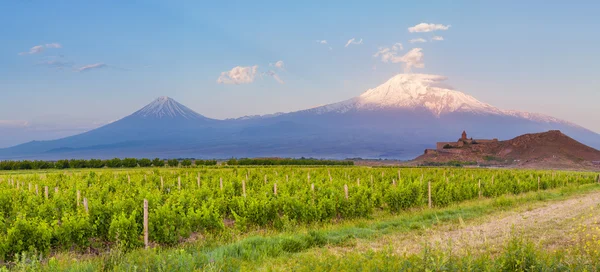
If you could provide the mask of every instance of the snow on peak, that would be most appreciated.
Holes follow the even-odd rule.
[[[439,116],[445,113],[460,112],[485,113],[499,114],[502,111],[488,104],[479,101],[473,97],[458,91],[452,90],[449,86],[444,86],[443,82],[447,77],[437,75],[417,74],[399,74],[378,87],[368,90],[357,98],[357,108],[369,109],[386,108],[401,108],[408,109],[425,108],[433,114]]]
[[[330,112],[341,113],[357,110],[375,110],[398,109],[413,110],[424,109],[439,117],[445,114],[459,112],[482,115],[498,115],[507,116],[545,123],[559,123],[575,125],[569,122],[541,114],[509,110],[503,110],[486,103],[482,102],[471,96],[455,90],[444,84],[446,77],[437,75],[421,74],[398,74],[376,88],[370,89],[359,96],[340,102],[317,107],[306,110],[314,113],[321,114]]]
[[[206,118],[183,105],[171,98],[166,96],[161,96],[140,110],[132,115],[145,118],[156,118],[160,119],[167,118],[174,118],[197,119],[202,119]]]

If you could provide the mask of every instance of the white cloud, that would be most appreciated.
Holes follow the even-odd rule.
[[[76,70],[79,72],[84,72],[96,69],[99,69],[107,67],[107,65],[103,63],[96,63],[94,64],[86,65],[81,67]]]
[[[417,38],[409,40],[410,43],[425,43],[426,41],[425,39],[421,38]]]
[[[20,55],[37,54],[43,52],[45,49],[46,48],[42,45],[32,47],[28,52],[22,52],[18,54]]]
[[[0,120],[0,128],[10,128],[27,127],[29,126],[29,122],[24,120]]]
[[[414,68],[424,68],[422,48],[414,48],[402,56],[398,56],[398,50],[387,48],[380,48],[378,52],[373,57],[381,57],[381,60],[386,63],[390,62],[393,63],[404,63],[404,68],[405,72],[410,72],[414,66]]]
[[[226,72],[222,72],[218,79],[217,78],[217,83],[222,84],[245,84],[252,83],[257,74],[258,66],[254,64],[254,66],[243,67],[239,66],[235,67],[231,70]]]
[[[275,67],[281,69],[281,70],[285,70],[285,66],[283,61],[281,60],[280,60],[275,63],[270,63],[269,66]]]
[[[436,41],[442,41],[445,39],[441,36],[435,36],[431,38],[433,39],[431,40]]]
[[[269,72],[264,73],[264,74],[272,77],[278,82],[281,84],[285,84],[285,83],[279,76],[275,71],[271,70],[267,71]]]
[[[405,72],[410,72],[412,68],[412,67],[419,68],[424,68],[423,57],[422,49],[420,48],[413,48],[407,53],[399,59],[399,61],[404,63],[405,65]]]
[[[62,45],[58,43],[50,43],[48,44],[42,45],[38,45],[33,47],[27,52],[22,52],[18,54],[20,55],[26,55],[37,54],[42,52],[47,48],[62,48]]]
[[[421,23],[407,29],[412,33],[417,32],[430,32],[440,30],[448,30],[451,26],[452,25],[433,24]]]
[[[390,48],[384,47],[380,47],[377,52],[372,56],[377,57],[381,56],[381,60],[384,62],[393,62],[393,59],[397,58],[398,52],[399,51],[403,50],[403,45],[400,43],[396,43]]]
[[[352,44],[354,44],[359,45],[363,43],[363,39],[362,38],[358,41],[355,40],[355,38],[353,38],[349,40],[348,41],[345,46],[346,47],[347,47]]]
[[[329,45],[328,44],[327,40],[316,40],[317,43],[325,45]],[[332,47],[330,46],[328,46],[329,50],[332,50]]]
[[[62,45],[58,43],[49,43],[51,44],[46,44],[45,47],[48,48],[62,48]]]

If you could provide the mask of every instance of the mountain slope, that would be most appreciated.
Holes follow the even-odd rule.
[[[376,158],[411,159],[422,153],[431,143],[453,139],[465,129],[476,138],[489,138],[510,139],[521,134],[554,130],[560,130],[585,144],[600,148],[600,135],[577,125],[545,115],[516,111],[502,110],[444,85],[445,76],[414,74],[400,74],[377,87],[368,90],[359,96],[340,102],[295,112],[222,120],[209,119],[167,97],[162,97],[123,119],[89,132],[57,140],[32,142],[0,150],[0,159],[38,158],[51,159],[70,157],[99,157],[130,156],[219,158],[264,156],[342,158],[353,157]]]
[[[150,146],[163,147],[192,139],[202,139],[203,134],[209,136],[205,132],[219,126],[221,121],[207,118],[193,111],[168,97],[160,97],[135,113],[102,127],[80,134],[56,140],[46,141],[35,141],[0,150],[0,158],[9,156],[28,157],[49,152],[55,154],[60,154],[59,150],[98,149],[97,147],[119,145],[122,149],[123,143],[138,144],[142,142],[155,142]]]

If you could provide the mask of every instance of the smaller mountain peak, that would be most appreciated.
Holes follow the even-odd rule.
[[[206,118],[199,114],[179,103],[173,99],[167,96],[161,96],[156,99],[152,102],[132,115],[147,118],[156,118],[160,119],[167,118],[173,118],[196,119],[202,119]]]

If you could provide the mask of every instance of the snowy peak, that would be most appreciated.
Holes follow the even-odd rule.
[[[504,116],[524,119],[540,123],[559,123],[572,126],[578,126],[569,122],[541,114],[510,110],[503,110],[486,103],[482,102],[471,96],[456,90],[444,84],[446,77],[437,75],[421,74],[398,74],[379,86],[368,90],[361,95],[345,101],[312,108],[305,111],[317,114],[334,113],[344,113],[353,111],[400,110],[425,110],[438,117],[453,113],[465,113],[479,115],[489,115]]]
[[[132,116],[140,117],[144,118],[167,119],[183,118],[184,119],[206,119],[205,117],[197,113],[183,105],[179,103],[170,97],[163,96],[158,98],[140,110],[134,113]]]
[[[465,112],[493,114],[500,114],[500,110],[490,105],[477,100],[473,97],[452,89],[442,83],[446,77],[436,75],[416,74],[399,74],[378,87],[368,90],[357,98],[357,107],[362,109],[393,108],[413,109],[422,108],[426,109],[437,116],[447,113],[458,112]]]

